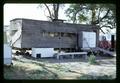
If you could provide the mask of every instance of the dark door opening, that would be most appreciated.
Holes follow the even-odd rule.
[[[38,58],[41,58],[41,54],[36,54],[37,59]]]

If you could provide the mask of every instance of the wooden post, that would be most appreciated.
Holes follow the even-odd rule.
[[[72,54],[72,59],[74,59],[74,54]]]
[[[114,51],[115,46],[114,45],[114,35],[111,35],[111,51]]]
[[[76,51],[78,51],[79,45],[79,36],[77,32],[76,35],[77,40],[76,38],[77,41],[76,44]]]
[[[61,31],[59,36],[60,42],[59,54],[61,51]]]

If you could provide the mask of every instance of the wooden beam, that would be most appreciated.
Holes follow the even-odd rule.
[[[103,52],[112,56],[114,56],[114,52],[111,52],[107,50],[106,50],[98,47],[94,49],[94,50],[98,50]]]

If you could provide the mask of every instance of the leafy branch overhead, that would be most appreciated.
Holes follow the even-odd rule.
[[[98,25],[101,27],[98,29],[103,30],[100,28],[109,28],[111,29],[116,28],[116,17],[115,19],[116,15],[116,8],[114,4],[71,4],[67,10],[65,12],[67,17],[69,17],[69,21],[72,21],[74,23],[82,23],[89,24]]]

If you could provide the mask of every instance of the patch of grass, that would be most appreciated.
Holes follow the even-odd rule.
[[[15,72],[11,70],[13,69],[9,66],[8,68],[8,66],[4,66],[4,78],[7,79],[11,77],[11,76],[15,76],[14,75],[13,73]]]
[[[55,75],[48,71],[44,69],[36,70],[25,71],[25,69],[19,66],[12,66],[10,67],[4,67],[4,78],[7,79],[57,79],[57,77]]]
[[[15,64],[14,65],[10,67],[6,67],[5,65],[4,70],[4,78],[7,79],[58,79],[57,73],[53,72],[47,68],[47,66],[43,63],[35,61],[29,61],[29,59],[26,63],[24,60],[16,59],[14,60]],[[36,66],[34,67],[38,66],[38,68],[32,68],[33,65],[33,67]],[[28,65],[31,67],[26,66]]]
[[[96,59],[97,58],[93,55],[90,55],[89,59],[88,57],[88,62],[91,64],[97,64]]]
[[[109,75],[97,76],[89,75],[83,74],[83,75],[77,78],[78,79],[84,79],[82,80],[91,79],[89,80],[95,79],[93,80],[102,79],[107,79],[111,80],[114,79],[112,75],[107,76]]]
[[[32,79],[55,79],[55,76],[51,74],[47,71],[43,70],[42,71],[40,70],[36,70],[34,71],[33,71],[29,73],[28,72],[28,76]]]
[[[29,77],[27,77],[25,71],[20,67],[16,66],[6,67],[4,65],[4,79],[29,79]]]

